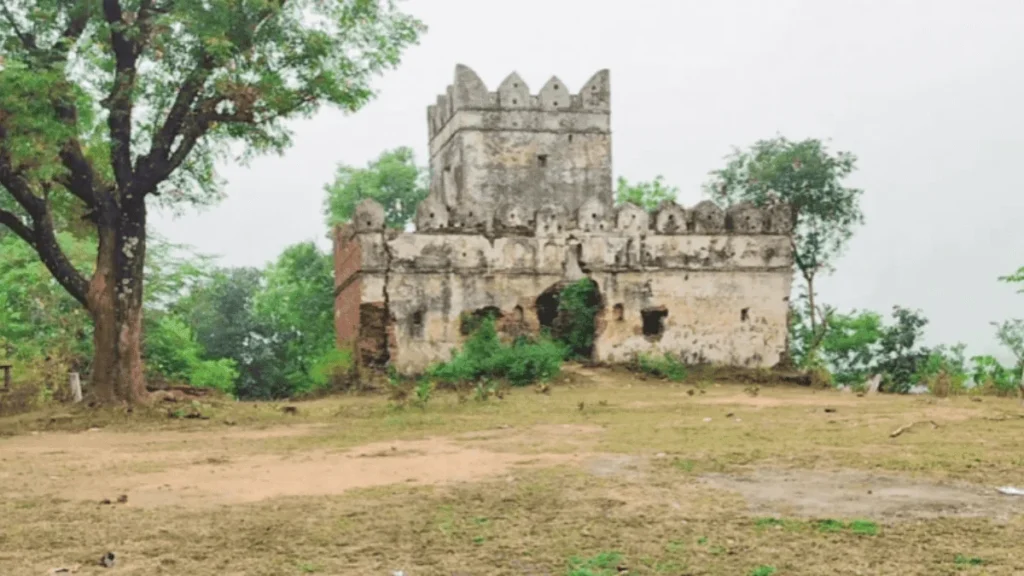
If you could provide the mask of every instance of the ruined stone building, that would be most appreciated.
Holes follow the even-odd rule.
[[[536,333],[554,320],[550,297],[564,284],[587,276],[595,282],[601,299],[592,359],[608,363],[628,362],[639,353],[674,354],[689,363],[716,363],[752,367],[774,366],[786,349],[788,300],[793,273],[788,210],[738,205],[725,212],[707,200],[687,209],[668,201],[651,214],[634,205],[614,206],[611,169],[610,82],[609,71],[599,71],[575,94],[554,77],[534,95],[520,77],[513,73],[492,93],[470,68],[457,66],[453,83],[427,110],[430,144],[430,194],[418,208],[414,234],[385,229],[383,207],[367,199],[358,206],[353,221],[334,230],[336,293],[335,322],[339,346],[352,347],[361,366],[393,365],[403,373],[419,372],[434,362],[448,360],[467,337],[461,323],[463,314],[489,310],[500,314],[499,328],[506,333]]]

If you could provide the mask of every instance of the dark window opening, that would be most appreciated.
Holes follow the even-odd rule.
[[[558,90],[559,89],[559,85],[558,84],[554,84],[553,87],[554,90]]]
[[[539,166],[541,167],[545,167],[547,166],[548,156],[547,154],[542,154],[537,156]]]
[[[741,311],[741,321],[745,321],[744,322],[749,320],[749,308],[743,308]]]
[[[409,329],[410,338],[423,338],[424,334],[425,320],[424,321],[425,312],[421,310],[417,310],[410,316]]]
[[[657,307],[655,308],[646,308],[641,311],[642,319],[642,332],[645,337],[656,339],[660,339],[664,332],[664,321],[668,314],[668,310],[663,307]]]
[[[573,135],[569,134],[571,135],[568,135],[568,141],[571,143],[573,140]]]
[[[556,285],[542,293],[537,299],[535,304],[538,321],[542,329],[554,330],[558,315],[560,290],[560,286]]]
[[[616,321],[624,321],[624,307],[621,303],[619,304],[615,304],[613,308],[613,314]]]
[[[552,103],[554,104],[553,105],[556,107],[558,106],[558,102],[556,101]]]
[[[451,166],[445,166],[444,171],[447,172],[451,172],[452,169]]]
[[[517,99],[512,99],[512,104],[517,104]]]

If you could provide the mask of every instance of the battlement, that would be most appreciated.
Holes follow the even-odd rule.
[[[608,70],[602,70],[593,75],[578,93],[572,94],[562,81],[553,75],[537,94],[532,94],[527,84],[517,73],[513,72],[501,83],[496,91],[491,92],[475,72],[467,66],[460,64],[456,66],[454,83],[448,86],[445,93],[438,96],[436,104],[428,106],[428,118],[429,134],[431,141],[438,135],[458,111],[466,110],[479,111],[518,111],[588,113],[608,115],[610,111],[610,75]]]
[[[689,209],[670,201],[663,202],[651,213],[629,203],[610,208],[596,199],[587,200],[573,213],[567,212],[560,204],[549,203],[533,211],[527,204],[508,199],[495,209],[480,204],[452,210],[433,197],[428,197],[418,205],[415,225],[417,233],[483,233],[489,236],[529,236],[546,237],[575,231],[587,233],[614,233],[640,235],[716,235],[723,234],[788,236],[792,231],[791,212],[786,205],[761,208],[748,203],[741,203],[724,210],[706,199]],[[362,227],[366,231],[383,228],[383,208],[374,208],[379,215],[373,220],[373,226]]]

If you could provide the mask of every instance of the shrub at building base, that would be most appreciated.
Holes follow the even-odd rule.
[[[452,385],[479,381],[483,379],[506,380],[510,385],[519,386],[551,379],[559,374],[567,349],[561,344],[545,337],[535,338],[520,337],[510,344],[505,344],[499,339],[493,317],[486,317],[472,334],[461,350],[454,354],[452,360],[431,367],[427,373],[428,377],[441,383]]]

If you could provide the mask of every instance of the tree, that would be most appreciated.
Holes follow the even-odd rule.
[[[274,340],[272,331],[256,317],[255,302],[263,288],[263,271],[253,268],[223,268],[216,271],[173,304],[172,310],[189,324],[207,358],[231,358],[239,372],[234,392],[241,398],[270,398],[290,395],[280,366],[282,362],[275,358],[271,345]]]
[[[326,185],[325,216],[329,229],[339,223],[350,221],[359,202],[368,197],[384,206],[386,226],[402,229],[414,218],[417,206],[428,194],[427,169],[416,166],[413,150],[404,146],[382,153],[363,168],[340,164],[337,168],[334,181]]]
[[[286,119],[309,116],[325,104],[355,112],[372,97],[370,81],[380,72],[397,64],[402,50],[417,40],[424,27],[419,21],[398,11],[390,0],[209,0],[201,3],[194,0],[3,0],[0,11],[0,224],[29,245],[61,286],[89,313],[94,326],[93,391],[100,402],[141,401],[146,395],[141,346],[148,201],[176,207],[215,200],[220,186],[214,164],[231,150],[243,150],[242,161],[262,152],[282,152],[290,142]],[[60,228],[80,213],[99,240],[90,276],[76,268],[58,241]]]
[[[808,314],[812,330],[816,329],[819,314],[815,304],[814,280],[819,273],[831,271],[835,259],[839,256],[851,237],[855,226],[864,221],[859,202],[862,190],[843,186],[843,180],[855,170],[857,157],[847,152],[831,153],[820,140],[810,139],[797,142],[779,137],[756,142],[748,151],[736,150],[728,156],[726,167],[711,172],[711,177],[704,190],[715,202],[724,207],[746,201],[762,207],[770,207],[781,203],[789,206],[794,227],[792,239],[795,262],[808,287]]]
[[[678,193],[678,188],[664,185],[663,176],[659,175],[652,182],[642,182],[630,183],[623,177],[618,177],[615,200],[617,204],[631,203],[641,207],[648,211],[654,210],[662,201],[674,201]]]
[[[924,328],[929,322],[920,311],[894,305],[892,314],[895,323],[883,329],[879,341],[879,358],[874,371],[883,375],[883,386],[886,391],[905,393],[915,384],[920,370],[931,354],[930,350],[920,346]]]
[[[312,241],[289,246],[265,272],[265,288],[255,296],[254,307],[257,322],[271,354],[284,382],[275,382],[273,393],[258,393],[262,397],[291,395],[310,391],[314,386],[313,375],[315,366],[335,350],[335,337],[333,321],[334,290],[333,261],[331,254],[321,252]]]
[[[59,286],[39,259],[32,248],[12,234],[0,235],[0,313],[0,358],[15,359],[25,363],[37,364],[47,357],[56,357],[83,366],[91,354],[90,327],[87,314],[70,295]],[[82,239],[63,232],[58,235],[58,241],[73,264],[87,274],[91,255],[95,250],[95,243],[89,239]]]
[[[1017,284],[1024,284],[1024,267],[1021,267],[1015,272],[1009,275],[1000,277],[999,280],[1003,282]],[[1021,287],[1019,292],[1024,293],[1024,287]]]

